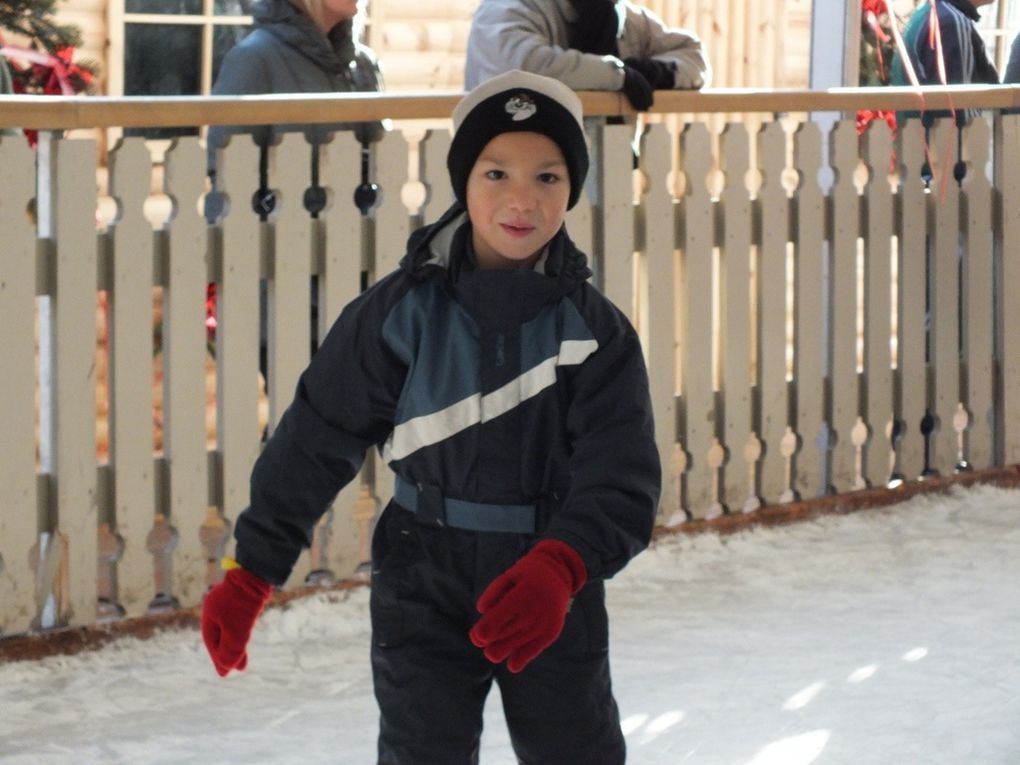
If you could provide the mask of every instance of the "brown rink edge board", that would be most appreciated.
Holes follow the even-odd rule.
[[[984,484],[1006,487],[1020,487],[1020,465],[978,471],[964,472],[945,477],[935,476],[889,488],[872,488],[764,507],[751,513],[728,513],[711,520],[693,520],[671,527],[657,527],[653,535],[653,541],[672,535],[708,533],[728,534],[751,528],[778,526],[809,520],[825,515],[837,515],[897,504],[919,494],[944,493],[954,487]],[[18,634],[0,638],[0,662],[35,660],[57,655],[70,655],[97,648],[122,637],[148,638],[162,630],[180,628],[197,628],[199,624],[200,606],[101,623]],[[365,579],[345,579],[329,585],[303,587],[275,593],[269,607],[279,607],[293,600],[315,594],[332,592],[339,593],[369,584]]]

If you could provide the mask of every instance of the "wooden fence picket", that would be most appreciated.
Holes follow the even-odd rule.
[[[706,183],[711,164],[711,137],[703,123],[691,123],[681,134],[681,145],[686,182],[682,213],[685,224],[681,243],[683,267],[681,297],[681,385],[684,415],[682,419],[681,442],[687,456],[687,470],[684,475],[685,492],[684,505],[697,519],[717,514],[722,511],[717,469],[709,465],[709,454],[717,444],[718,424],[714,390],[715,347],[714,343],[715,281],[713,274],[713,252],[715,240],[714,210]]]
[[[1020,247],[1015,246],[1020,240],[1020,166],[1020,152],[1003,149],[1020,145],[1020,115],[998,116],[996,136],[998,149],[995,154],[995,177],[1000,196],[999,221],[1001,234],[997,239],[996,253],[1001,260],[997,274],[996,305],[1000,307],[995,330],[999,345],[1000,376],[997,424],[1001,451],[998,462],[1003,465],[1020,463],[1020,344],[1020,332],[1015,331],[1020,325],[1020,300],[1012,299],[1013,285],[1020,284]]]
[[[840,121],[830,131],[830,162],[836,179],[830,193],[832,216],[830,257],[827,277],[829,344],[828,384],[831,391],[831,408],[827,422],[835,436],[835,443],[831,445],[831,466],[830,483],[838,492],[863,488],[859,467],[855,464],[858,452],[853,435],[860,416],[857,341],[858,281],[858,240],[860,228],[860,204],[854,177],[858,154],[858,138],[853,121]]]
[[[824,427],[825,375],[823,367],[823,331],[824,327],[822,281],[824,254],[826,206],[819,182],[822,134],[817,123],[807,122],[800,126],[794,136],[795,165],[800,172],[800,183],[796,193],[796,231],[794,269],[794,383],[797,404],[796,427],[799,445],[796,455],[796,493],[805,499],[816,496],[824,490],[823,470],[826,454],[819,442]]]
[[[112,492],[99,512],[99,522],[132,543],[124,546],[123,555],[110,576],[109,587],[100,587],[100,599],[110,606],[130,604],[135,614],[151,595],[151,559],[141,542],[151,525],[155,478],[153,471],[153,407],[152,382],[153,354],[153,230],[142,209],[151,185],[152,158],[142,137],[124,139],[109,156],[110,194],[118,201],[118,214],[110,236],[112,250],[105,287],[107,296],[109,439]]]
[[[724,445],[728,453],[725,470],[724,501],[731,511],[750,511],[760,507],[756,482],[760,444],[752,418],[751,364],[756,352],[753,341],[757,337],[751,318],[751,300],[755,286],[751,269],[751,202],[746,180],[750,165],[750,148],[747,127],[740,123],[729,123],[720,137],[721,170],[726,174],[726,184],[720,199],[725,227],[720,257],[720,303],[721,379],[724,419]]]
[[[597,165],[602,171],[600,186],[602,191],[601,230],[601,242],[590,256],[594,259],[597,284],[602,285],[603,292],[623,311],[634,324],[638,324],[635,288],[635,262],[632,166],[632,153],[633,127],[629,125],[604,125],[602,129],[602,158]]]
[[[293,396],[298,377],[310,359],[311,330],[310,325],[311,231],[310,216],[304,205],[304,193],[310,182],[310,147],[302,133],[287,133],[279,144],[269,149],[272,184],[277,194],[277,206],[273,218],[270,258],[271,275],[267,282],[267,395],[269,406],[269,431],[274,430]]]
[[[253,191],[258,188],[257,170],[260,150],[246,136],[238,135],[221,151],[217,166],[224,191],[229,200],[229,210],[219,231],[216,359],[217,365],[217,455],[219,459],[220,491],[219,502],[224,519],[232,525],[248,503],[248,490],[251,467],[260,450],[260,435],[257,416],[259,392],[259,288],[262,230],[266,224],[258,224],[250,204]]]
[[[646,310],[646,351],[649,359],[666,360],[650,367],[649,374],[655,422],[656,441],[662,468],[662,498],[660,502],[660,514],[664,523],[677,520],[681,513],[679,483],[681,465],[676,464],[679,451],[676,427],[676,398],[678,377],[675,361],[677,354],[677,306],[675,301],[677,268],[672,197],[667,185],[671,151],[670,138],[664,126],[655,125],[642,136],[641,164],[648,183],[641,200],[641,210],[643,214],[644,250],[648,270]]]
[[[207,587],[223,576],[218,563],[224,554],[231,530],[220,512],[218,494],[209,487],[220,485],[218,474],[210,475],[207,442],[206,406],[213,393],[207,390],[206,368],[214,363],[207,350],[210,336],[205,323],[207,284],[216,279],[216,270],[211,267],[210,233],[199,207],[205,188],[206,151],[194,136],[176,139],[164,158],[164,192],[175,201],[174,214],[164,229],[165,253],[162,270],[163,302],[163,432],[164,496],[156,510],[190,531],[179,541],[181,558],[192,561],[192,565],[178,565],[174,591],[184,603],[196,603]],[[150,523],[158,540],[163,526],[150,514]],[[149,571],[157,563],[149,556]]]
[[[360,292],[362,273],[368,262],[367,242],[365,237],[366,223],[354,203],[354,194],[360,182],[360,174],[354,171],[361,163],[361,146],[350,132],[340,132],[320,150],[320,171],[323,185],[328,189],[328,205],[315,225],[319,288],[319,338],[323,339],[345,305],[355,299]],[[327,571],[335,577],[350,577],[364,558],[373,512],[367,513],[368,518],[358,517],[358,508],[355,503],[367,479],[364,469],[359,477],[339,493],[316,533],[318,548],[312,551],[321,556],[311,562],[312,570]]]
[[[446,161],[451,142],[450,132],[443,130],[431,130],[425,136],[419,145],[419,180],[427,179],[425,203],[422,208],[422,216],[425,223],[436,220],[453,204],[454,196],[449,182]]]
[[[960,370],[959,365],[960,341],[958,321],[960,242],[960,190],[953,173],[956,156],[956,129],[951,118],[938,119],[931,133],[930,143],[935,159],[933,170],[934,177],[930,202],[934,211],[929,310],[930,316],[930,356],[934,379],[933,414],[938,420],[930,451],[931,465],[941,475],[951,475],[958,462],[957,440],[954,424],[960,401]]]
[[[6,441],[0,466],[0,485],[5,493],[0,513],[0,616],[0,634],[27,630],[36,614],[32,571],[28,566],[29,552],[37,542],[40,530],[37,504],[36,451],[36,364],[34,345],[36,326],[37,241],[34,228],[25,212],[35,195],[35,157],[22,136],[0,136],[0,161],[8,188],[0,197],[0,229],[3,233],[3,256],[0,261],[0,325],[4,332],[4,359],[7,370],[0,378],[0,419],[3,423]]]
[[[994,342],[993,323],[994,295],[993,264],[993,210],[991,185],[986,170],[989,159],[990,129],[984,118],[977,118],[967,127],[964,134],[964,158],[967,164],[963,187],[963,206],[967,218],[960,220],[966,243],[962,263],[963,317],[962,358],[966,395],[964,399],[968,421],[965,437],[965,460],[971,468],[985,469],[993,465],[994,369]]]
[[[894,472],[899,478],[913,479],[921,476],[925,466],[925,439],[921,426],[929,403],[929,368],[926,351],[927,250],[929,241],[929,193],[921,174],[926,158],[923,132],[918,120],[910,120],[899,128],[897,148],[900,175],[899,194],[899,237],[897,299],[897,397],[894,405],[898,426],[902,429],[896,448],[898,469]]]
[[[55,171],[53,200],[55,267],[53,286],[52,340],[54,373],[52,454],[55,480],[55,500],[52,531],[63,536],[67,546],[66,576],[55,582],[57,603],[66,604],[66,610],[58,607],[57,622],[86,625],[96,619],[97,587],[96,572],[98,556],[97,465],[95,449],[96,409],[81,403],[96,401],[95,355],[96,339],[97,245],[96,225],[95,142],[90,140],[57,141],[54,150]],[[69,584],[68,593],[58,591]]]
[[[761,494],[767,504],[779,502],[787,489],[782,444],[790,424],[787,376],[787,255],[789,203],[781,178],[786,165],[787,135],[781,122],[769,122],[757,135],[759,160],[763,181],[758,195],[757,236],[758,242],[757,293],[758,359],[756,380],[760,428],[759,434],[764,446],[761,464]]]
[[[407,249],[407,241],[410,234],[410,218],[402,198],[402,190],[408,181],[407,154],[407,142],[401,134],[390,132],[375,146],[378,183],[382,194],[381,203],[375,214],[375,236],[373,244],[374,261],[370,268],[373,275],[372,281],[378,281],[396,270]],[[393,494],[392,473],[377,452],[370,455],[374,496],[384,505]],[[429,182],[434,183],[436,179],[430,178]],[[434,173],[440,168],[433,168]]]
[[[869,176],[865,191],[866,219],[864,253],[864,361],[865,421],[869,432],[865,451],[866,461],[864,474],[870,486],[886,486],[892,474],[892,449],[890,439],[893,415],[893,376],[890,338],[892,333],[892,258],[891,245],[893,229],[892,193],[889,185],[888,174],[892,151],[892,137],[887,123],[875,120],[870,126],[866,136],[864,149]]]
[[[375,261],[371,266],[373,277],[371,281],[378,281],[397,269],[400,260],[406,252],[407,239],[411,232],[408,210],[402,197],[403,190],[408,181],[407,155],[408,145],[402,134],[392,131],[386,134],[381,141],[374,145],[377,182],[380,188],[381,199],[375,211],[375,236],[374,247]]]

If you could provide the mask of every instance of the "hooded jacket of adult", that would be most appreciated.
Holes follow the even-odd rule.
[[[1018,34],[1012,42],[1006,68],[1002,80],[1004,84],[1016,84],[1020,83],[1020,34]]]
[[[968,0],[938,0],[936,6],[946,84],[999,84],[999,78],[994,65],[989,58],[976,24],[980,16],[975,6]],[[931,41],[931,4],[926,2],[915,10],[908,20],[902,34],[906,49],[920,85],[941,85],[938,54]],[[894,55],[891,71],[892,85],[911,85],[898,49]],[[898,121],[919,116],[919,112],[911,110],[896,113]],[[930,110],[926,113],[932,117],[950,117],[949,110]],[[968,120],[977,114],[977,110],[966,110],[965,115]]]
[[[6,95],[13,94],[13,83],[12,76],[7,63],[3,56],[0,54],[0,95]],[[21,130],[12,128],[0,128],[0,136],[9,135],[20,135]]]
[[[5,58],[0,54],[0,95],[9,95],[14,93],[12,76]]]
[[[985,46],[976,25],[980,16],[975,6],[968,0],[939,0],[936,5],[947,84],[999,84],[999,77],[987,54]],[[938,55],[931,43],[931,6],[927,1],[912,13],[903,32],[904,42],[920,85],[940,85]],[[892,78],[894,85],[909,85],[898,50],[894,55]]]
[[[667,25],[654,13],[627,0],[616,0],[620,25],[618,41],[619,56],[589,54],[570,48],[571,28],[577,18],[577,10],[573,0],[481,0],[473,16],[466,54],[465,83],[467,90],[494,76],[513,69],[519,69],[551,77],[576,90],[620,90],[624,80],[623,59],[631,57],[660,59],[675,64],[675,89],[695,89],[707,86],[711,79],[711,69],[700,40],[692,31]]]
[[[212,95],[247,95],[266,94],[376,92],[383,89],[382,75],[374,52],[354,39],[354,19],[349,19],[336,25],[327,37],[304,12],[286,0],[257,0],[253,5],[254,28],[244,39],[226,53],[212,90]],[[266,145],[282,132],[304,131],[310,143],[322,143],[327,133],[339,130],[353,130],[361,143],[380,140],[385,128],[379,121],[365,123],[287,124],[252,126],[211,126],[208,136],[210,151],[224,144],[227,135],[240,132],[252,133],[258,145]]]
[[[586,281],[591,272],[563,228],[551,241],[537,269],[492,270],[475,268],[466,213],[457,204],[435,223],[413,233],[400,268],[367,290],[345,308],[300,379],[295,396],[253,468],[250,506],[240,514],[235,529],[237,561],[269,583],[283,584],[316,525],[338,491],[356,476],[368,448],[379,447],[387,464],[408,483],[435,490],[446,498],[486,504],[546,503],[550,510],[540,536],[564,541],[582,556],[590,581],[615,574],[649,542],[660,492],[661,470],[655,443],[646,369],[637,335],[620,310]]]

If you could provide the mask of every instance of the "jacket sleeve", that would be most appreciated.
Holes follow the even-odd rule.
[[[1020,84],[1020,34],[1013,38],[1013,43],[1010,47],[1010,57],[1006,64],[1006,70],[1003,76],[1003,83],[1010,85],[1016,85]]]
[[[314,527],[340,489],[356,477],[368,449],[383,442],[392,429],[395,406],[407,370],[382,341],[383,290],[370,290],[344,309],[300,379],[294,398],[255,464],[250,481],[250,506],[239,515],[235,532],[237,561],[245,568],[277,586],[286,580],[302,550],[310,545]],[[378,286],[393,285],[393,278],[381,282]]]
[[[576,550],[585,562],[589,578],[609,578],[623,568],[630,559],[648,545],[654,525],[661,488],[661,466],[655,442],[648,378],[639,339],[625,316],[603,299],[595,320],[604,330],[595,334],[600,348],[583,363],[573,382],[572,396],[567,415],[567,428],[572,452],[570,457],[571,485],[561,507],[553,515],[544,536],[562,540]]]
[[[1012,42],[1008,61],[1003,78],[1003,83],[1014,84],[1020,84],[1020,34],[1018,34]]]
[[[998,83],[998,77],[993,66],[988,59],[984,44],[975,26],[968,22],[964,29],[956,13],[940,13],[938,18],[943,60],[947,84]],[[918,74],[921,84],[938,85],[942,82],[940,77],[938,51],[929,44],[929,25],[926,20],[914,44],[921,70]]]
[[[668,27],[654,12],[627,2],[625,7],[627,13],[621,50],[621,56],[649,57],[672,63],[675,68],[675,89],[698,89],[710,85],[712,72],[700,38],[692,31],[677,27]]]
[[[225,56],[211,93],[215,96],[236,95],[255,95],[271,92],[272,75],[269,65],[259,48],[242,44],[232,47]],[[229,136],[239,133],[251,133],[258,145],[268,145],[271,133],[271,127],[264,125],[254,126],[214,125],[209,128],[207,137],[208,159],[208,167],[211,175],[215,173],[215,151],[225,144]]]
[[[963,55],[965,49],[970,49],[970,38],[960,39],[958,25],[951,16],[943,16],[938,19],[946,81],[947,84],[970,82],[964,78]],[[929,43],[930,25],[926,20],[917,39],[915,48],[920,66],[918,75],[922,85],[938,85],[942,84],[939,68],[939,59],[937,49]]]
[[[359,45],[355,61],[356,65],[355,82],[359,91],[370,92],[381,92],[385,90],[385,85],[382,71],[378,60],[373,51],[367,47]],[[359,141],[363,144],[372,143],[381,140],[386,131],[392,128],[391,120],[387,120],[358,123],[355,129]]]
[[[0,95],[7,95],[13,93],[13,83],[11,74],[4,56],[0,55]],[[4,128],[0,130],[0,136],[6,135],[13,136],[22,134],[19,128]]]
[[[541,17],[525,3],[516,4],[483,2],[478,7],[473,17],[466,59],[465,82],[469,89],[489,78],[513,69],[519,69],[551,77],[576,90],[620,90],[624,77],[621,60],[617,57],[583,53],[565,46],[555,39],[551,19]]]

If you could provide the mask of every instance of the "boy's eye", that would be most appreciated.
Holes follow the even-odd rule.
[[[491,180],[500,180],[506,177],[506,175],[504,171],[497,169],[491,169],[485,172],[485,177]]]
[[[551,172],[545,172],[539,174],[538,179],[544,184],[550,184],[558,182],[560,180],[560,176],[558,174]]]

